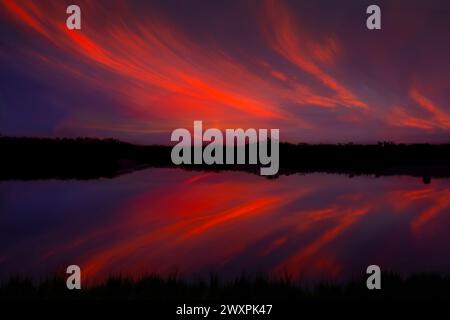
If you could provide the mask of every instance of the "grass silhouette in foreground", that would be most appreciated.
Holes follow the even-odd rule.
[[[61,179],[94,179],[102,177],[111,177],[148,167],[177,167],[171,163],[171,146],[144,146],[131,144],[112,139],[94,139],[90,138],[60,139],[0,137],[0,149],[2,153],[0,160],[0,180],[19,179],[27,180],[56,178]],[[429,183],[432,178],[450,177],[450,144],[396,144],[385,142],[370,145],[346,144],[324,144],[316,145],[280,143],[280,175],[286,174],[318,172],[346,174],[350,176],[359,175],[387,176],[392,175],[409,175],[422,178],[425,183]],[[191,170],[238,170],[259,173],[259,165],[182,165],[181,167]]]
[[[450,277],[437,274],[415,274],[404,278],[394,273],[383,273],[381,278],[382,290],[368,290],[364,278],[353,280],[343,284],[336,284],[329,282],[325,282],[310,286],[305,286],[300,282],[296,282],[287,277],[269,279],[263,276],[242,276],[230,281],[222,281],[216,276],[211,276],[209,280],[186,281],[176,276],[161,277],[156,275],[144,276],[137,280],[119,276],[111,277],[101,284],[85,287],[80,290],[67,290],[65,282],[65,278],[56,276],[37,283],[29,279],[14,277],[0,284],[0,299],[20,300],[24,299],[39,300],[105,300],[114,299],[166,301],[218,301],[241,300],[286,300],[309,301],[336,300],[359,300],[363,301],[380,300],[450,300]]]

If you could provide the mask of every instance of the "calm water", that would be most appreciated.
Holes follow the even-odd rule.
[[[339,280],[361,275],[369,264],[379,264],[382,269],[404,273],[428,271],[450,272],[450,180],[436,180],[425,186],[420,179],[405,177],[379,178],[316,174],[284,176],[274,180],[269,180],[253,174],[233,172],[214,173],[194,172],[172,169],[149,169],[112,179],[103,179],[95,181],[60,181],[0,182],[0,278],[5,278],[12,274],[22,274],[37,278],[51,273],[70,264],[80,264],[84,276],[98,280],[115,273],[134,274],[153,272],[164,274],[176,272],[185,276],[200,276],[215,272],[225,277],[240,275],[242,271],[274,274],[287,272],[293,276],[308,279],[334,279]]]

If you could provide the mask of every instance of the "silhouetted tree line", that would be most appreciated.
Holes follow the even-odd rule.
[[[148,147],[131,144],[112,139],[98,139],[86,138],[66,139],[30,138],[0,137],[0,149],[2,155],[0,159],[0,179],[42,179],[47,178],[76,179],[89,179],[103,177],[111,177],[147,166],[165,166],[170,164],[170,150],[163,146],[154,146]]]
[[[173,167],[170,156],[172,147],[159,145],[149,146],[136,145],[112,139],[94,139],[90,138],[62,139],[11,137],[0,137],[0,179],[44,179],[49,178],[72,179],[90,179],[102,177],[110,177],[147,167]],[[280,167],[279,174],[306,173],[311,172],[338,173],[350,175],[410,175],[420,177],[427,183],[434,177],[450,177],[450,144],[396,144],[389,142],[381,142],[377,144],[366,145],[354,144],[298,144],[280,143]],[[259,165],[183,165],[184,168],[194,170],[241,170],[259,173]]]
[[[363,145],[350,143],[346,144],[321,144],[317,145],[284,143],[280,145],[280,164],[284,172],[315,172],[338,173],[353,175],[374,175],[378,176],[393,175],[409,175],[422,177],[424,182],[428,183],[432,177],[450,177],[450,144],[397,144],[390,142],[380,142],[376,144]]]

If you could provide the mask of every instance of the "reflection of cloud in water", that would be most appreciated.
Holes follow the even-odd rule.
[[[2,277],[15,271],[35,276],[67,264],[80,264],[86,277],[100,279],[112,273],[179,272],[185,275],[199,274],[212,271],[227,277],[237,275],[243,271],[276,274],[287,272],[294,276],[308,279],[325,278],[339,279],[361,274],[369,264],[379,264],[382,268],[401,272],[424,271],[441,271],[450,266],[450,256],[445,246],[447,239],[446,225],[450,222],[448,212],[450,196],[447,180],[433,181],[432,185],[424,185],[412,178],[396,177],[377,179],[366,177],[348,178],[343,176],[318,174],[283,176],[275,180],[267,180],[250,174],[233,172],[219,173],[190,172],[171,169],[151,169],[110,180],[84,181],[5,182],[0,185],[0,193],[7,194],[0,226]]]

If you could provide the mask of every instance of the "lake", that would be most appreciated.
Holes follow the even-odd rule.
[[[343,175],[314,174],[281,176],[277,179],[269,179],[246,172],[209,172],[151,168],[110,179],[78,180],[0,181],[0,280],[17,274],[39,279],[73,264],[80,265],[84,277],[96,282],[114,274],[139,275],[153,273],[164,275],[176,273],[187,278],[203,277],[215,273],[224,278],[233,278],[243,273],[275,275],[288,274],[297,279],[316,280],[345,280],[363,275],[368,265],[377,264],[384,270],[407,274],[417,272],[432,272],[447,273],[450,269],[450,231],[450,179],[434,179],[431,184],[423,184],[420,178],[398,176],[377,178],[364,176],[350,177]]]

